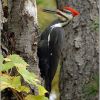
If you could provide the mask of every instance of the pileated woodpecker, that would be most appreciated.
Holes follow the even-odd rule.
[[[62,11],[57,9],[58,10],[52,10],[54,11],[48,10],[44,10],[44,11],[53,13],[57,15],[59,19],[47,28],[45,30],[41,35],[40,40],[38,44],[38,48],[37,52],[39,59],[39,69],[40,67],[41,76],[45,81],[45,86],[49,93],[51,92],[51,84],[57,69],[58,64],[60,59],[63,43],[65,31],[64,32],[63,26],[65,26],[69,21],[73,19],[73,17],[79,14],[79,12],[70,7],[65,6],[63,10]]]

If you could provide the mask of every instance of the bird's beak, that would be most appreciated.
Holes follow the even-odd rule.
[[[43,13],[44,12],[55,14],[57,13],[57,10],[45,9],[43,9]]]
[[[73,17],[73,15],[72,14],[68,14],[63,11],[62,11],[58,9],[57,10],[57,14],[63,17],[64,18],[69,19],[67,20],[71,20]]]
[[[56,14],[63,17],[64,18],[71,20],[73,17],[71,14],[67,14],[64,12],[58,9],[56,10],[47,9],[43,9],[43,12],[51,13],[52,14]]]

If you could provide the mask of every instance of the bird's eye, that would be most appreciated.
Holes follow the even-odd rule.
[[[64,12],[68,14],[72,14],[72,12],[68,10],[65,10],[64,8]]]
[[[72,14],[72,13],[67,11],[66,13],[68,14]]]

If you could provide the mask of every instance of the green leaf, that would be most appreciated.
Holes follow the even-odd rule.
[[[24,99],[27,100],[47,100],[49,99],[44,96],[42,96],[38,95],[40,96],[29,95]]]
[[[18,86],[17,89],[19,92],[23,92],[21,91],[29,93],[30,91],[30,89],[28,87],[24,86]]]
[[[4,56],[0,54],[0,64],[2,64],[4,59],[3,57]]]
[[[17,76],[13,77],[15,76],[10,76],[6,74],[0,74],[1,78],[0,76],[0,91],[5,90],[3,89],[10,87],[8,88],[12,88],[18,91],[19,92],[23,91],[28,93],[30,90],[29,88],[21,85],[20,76]]]
[[[4,89],[9,87],[14,88],[14,84],[13,82],[14,78],[17,79],[15,78],[17,77],[12,77],[6,74],[1,74],[0,77],[1,75],[0,80],[0,88],[1,86],[0,91],[2,91]],[[19,84],[15,84],[17,87],[18,85]],[[18,79],[19,83],[20,84],[21,84],[19,80]]]
[[[2,55],[0,53],[0,70],[2,70],[3,61],[4,59]]]
[[[23,67],[30,66],[18,55],[14,54],[12,55],[6,56],[8,57],[4,60],[7,61],[12,61],[15,66],[19,67]]]
[[[17,70],[22,76],[24,79],[24,80],[30,84],[37,85],[37,82],[40,82],[37,78],[35,74],[30,72],[27,70],[25,69],[27,68],[22,67],[18,67]]]
[[[27,66],[29,65],[19,56],[15,54],[14,55],[10,55],[6,58],[4,59],[1,55],[0,60],[1,58],[1,62],[3,62],[3,60],[5,60],[5,63],[3,63],[5,64],[1,63],[2,67],[1,65],[0,69],[1,67],[0,71],[7,71],[8,70],[14,67],[16,67],[16,68],[18,72],[23,78],[27,83],[32,84],[32,85],[37,87],[38,88],[39,96],[32,96],[33,99],[31,100],[47,100],[46,96],[45,98],[44,95],[46,93],[47,93],[46,89],[42,86],[37,84],[41,83],[40,82],[35,74],[30,72],[26,69],[26,65]],[[24,86],[21,85],[21,83],[20,76],[11,76],[7,74],[2,74],[2,72],[0,74],[1,78],[0,76],[0,83],[1,81],[0,85],[1,89],[0,87],[0,91],[4,90],[4,89],[9,87],[10,88],[14,89],[19,92],[23,92],[22,91],[29,93],[30,91],[30,89],[28,87]],[[31,96],[27,97],[27,98],[31,98],[29,97]],[[31,99],[26,99],[29,100]]]
[[[47,90],[43,87],[44,86],[38,85],[38,89],[39,95],[45,95],[43,94],[47,93]]]
[[[4,58],[5,61],[7,62],[12,61],[8,58]]]
[[[14,64],[12,62],[8,62],[4,64],[3,63],[0,69],[0,71],[6,71],[14,67]]]

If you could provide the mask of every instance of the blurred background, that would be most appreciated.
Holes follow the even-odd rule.
[[[51,14],[46,13],[41,10],[44,8],[48,8],[53,9],[54,8],[55,10],[56,6],[54,0],[36,0],[38,9],[38,20],[40,31],[41,33],[54,19],[55,21],[55,17],[56,18],[54,14],[53,15]]]

